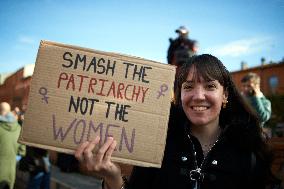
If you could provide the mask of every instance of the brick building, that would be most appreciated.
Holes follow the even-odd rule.
[[[259,66],[251,68],[244,68],[238,71],[232,72],[231,73],[233,79],[239,90],[241,90],[241,80],[247,73],[252,72],[256,73],[257,74],[261,77],[261,82],[260,86],[261,90],[266,96],[277,95],[284,95],[284,62],[281,62],[277,64],[276,63],[270,64],[266,64]]]
[[[28,100],[28,95],[30,87],[31,78],[34,68],[34,64],[29,64],[31,65],[27,65],[19,70],[12,74],[1,74],[0,93],[0,102],[8,102],[11,106],[13,108],[17,106],[24,109],[27,104]]]

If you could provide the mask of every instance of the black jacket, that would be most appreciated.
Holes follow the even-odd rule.
[[[170,40],[170,45],[168,49],[167,56],[168,64],[172,64],[173,63],[173,59],[176,58],[176,64],[180,66],[184,63],[185,63],[186,59],[190,57],[194,54],[193,52],[193,48],[195,44],[195,41],[185,38],[178,37],[178,38],[174,40]]]
[[[160,169],[156,168],[152,168],[134,167],[132,174],[129,180],[128,189],[189,189],[194,188],[195,181],[190,180],[190,171],[196,169],[194,152],[196,152],[196,158],[198,167],[202,166],[201,170],[202,174],[199,184],[201,189],[234,189],[255,188],[259,189],[264,188],[265,175],[266,175],[265,167],[258,156],[248,150],[244,150],[244,149],[231,142],[225,132],[221,134],[218,141],[208,154],[206,158],[204,159],[201,146],[197,138],[191,136],[187,130],[187,126],[184,122],[186,118],[179,117],[181,116],[175,117],[177,111],[172,109],[168,132],[167,142],[162,166]]]

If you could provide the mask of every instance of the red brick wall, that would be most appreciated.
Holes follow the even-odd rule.
[[[271,95],[273,94],[271,88],[269,84],[269,81],[270,77],[275,76],[278,78],[278,86],[276,89],[274,94],[280,95],[284,95],[284,65],[283,63],[281,64],[271,64],[257,67],[249,69],[239,71],[231,73],[233,79],[238,89],[241,90],[241,80],[247,73],[252,72],[257,73],[261,78],[261,87],[260,85],[262,92],[266,95]]]
[[[31,77],[23,78],[23,70],[25,69],[20,69],[5,80],[4,84],[0,85],[0,102],[8,102],[11,106],[13,108],[17,106],[21,108],[22,108],[22,106],[27,104],[28,99],[28,95],[30,87]]]

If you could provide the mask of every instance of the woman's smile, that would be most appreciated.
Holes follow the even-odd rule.
[[[205,106],[191,106],[191,109],[195,110],[193,111],[198,111],[198,112],[207,110],[209,107]]]

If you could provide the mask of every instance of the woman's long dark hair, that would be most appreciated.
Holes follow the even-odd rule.
[[[194,77],[198,80],[202,78],[206,81],[217,80],[224,88],[228,93],[228,102],[226,108],[222,108],[220,114],[219,122],[220,126],[223,130],[224,134],[234,143],[238,146],[242,148],[253,152],[257,154],[265,161],[266,161],[268,165],[271,161],[271,157],[269,149],[264,140],[260,123],[258,119],[244,99],[238,91],[233,81],[229,72],[219,59],[211,55],[207,54],[202,55],[194,56],[187,61],[181,68],[179,74],[177,78],[177,88],[175,92],[175,101],[177,105],[181,105],[181,88],[182,84],[186,81],[188,74],[191,68],[195,69]]]

